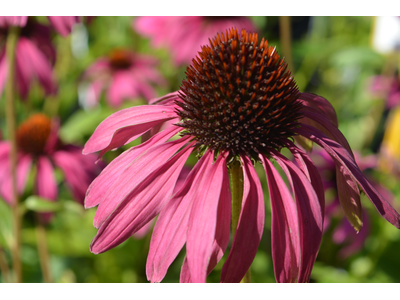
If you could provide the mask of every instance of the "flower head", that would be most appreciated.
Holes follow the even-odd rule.
[[[55,51],[51,43],[51,34],[50,27],[38,23],[29,17],[25,26],[21,29],[16,48],[16,67],[15,78],[20,95],[24,100],[28,95],[30,86],[35,79],[41,84],[46,94],[52,94],[56,93],[57,89],[56,83],[52,71],[52,67],[55,61]],[[5,47],[0,47],[0,93],[2,93],[8,74],[8,62],[5,55]],[[0,44],[5,40],[8,31],[8,27],[0,27]]]
[[[214,36],[219,32],[224,32],[226,29],[234,27],[241,29],[245,29],[249,31],[256,31],[256,27],[250,19],[246,17],[231,17],[223,16],[219,17],[211,16],[178,16],[172,17],[158,16],[138,17],[134,22],[133,26],[135,30],[142,35],[150,37],[154,47],[167,47],[171,52],[174,62],[178,65],[191,63],[192,59],[201,49],[201,45],[207,44],[210,37]]]
[[[17,160],[17,188],[20,195],[24,192],[27,179],[33,164],[37,169],[35,180],[35,193],[44,198],[53,201],[57,199],[58,189],[53,168],[58,167],[63,171],[66,184],[70,188],[75,199],[82,203],[85,192],[89,184],[98,173],[100,171],[98,166],[93,165],[95,157],[90,155],[89,160],[81,154],[81,148],[70,144],[63,144],[58,135],[58,124],[43,114],[34,114],[19,126],[17,130],[18,159]],[[7,141],[0,141],[0,163],[2,166],[0,173],[0,195],[8,202],[12,201],[11,191],[10,160],[9,162],[10,150],[10,143]]]
[[[223,34],[219,34],[203,47],[188,69],[180,91],[152,101],[152,105],[128,108],[115,113],[102,122],[85,145],[84,153],[101,151],[101,155],[110,150],[128,143],[149,131],[152,137],[140,145],[127,150],[108,165],[89,187],[85,201],[85,207],[98,206],[93,225],[99,229],[91,245],[92,253],[101,253],[118,245],[159,215],[152,236],[146,270],[148,279],[153,282],[161,281],[171,263],[186,243],[186,255],[181,272],[181,282],[205,282],[207,276],[226,252],[230,238],[231,200],[228,170],[233,163],[240,164],[243,174],[243,195],[239,219],[232,245],[221,274],[221,282],[239,282],[249,268],[255,256],[263,233],[265,214],[263,192],[255,167],[259,162],[263,165],[267,176],[272,212],[272,252],[276,279],[280,282],[308,282],[322,237],[325,201],[322,181],[319,172],[306,152],[294,144],[292,137],[300,135],[320,145],[332,156],[340,174],[339,193],[346,195],[344,208],[354,227],[360,228],[361,209],[357,182],[386,219],[400,228],[400,216],[366,179],[357,166],[348,143],[337,127],[336,114],[328,101],[319,96],[299,92],[286,64],[273,47],[263,38],[259,44],[257,34],[232,29]],[[175,183],[188,156],[196,149],[200,158],[178,192],[174,192]],[[288,178],[293,195],[270,160],[274,158]],[[288,148],[295,158],[297,165],[280,153],[281,148]],[[159,133],[159,128],[166,122],[176,122]],[[178,132],[181,138],[168,142]]]
[[[138,54],[125,49],[115,49],[110,52],[108,56],[99,59],[86,70],[82,79],[85,81],[91,81],[84,97],[85,105],[90,106],[96,105],[99,100],[102,90],[107,88],[107,100],[112,106],[116,107],[122,104],[123,100],[143,96],[148,100],[155,96],[155,91],[152,83],[160,84],[164,84],[165,80],[156,69],[157,60],[152,57]]]

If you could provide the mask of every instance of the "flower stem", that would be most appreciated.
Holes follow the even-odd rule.
[[[241,211],[243,192],[244,181],[243,176],[243,170],[241,165],[238,160],[234,160],[234,162],[230,164],[228,169],[229,171],[229,175],[231,191],[232,205],[232,213],[231,217],[232,235],[235,236],[238,224]],[[250,283],[250,268],[241,281],[243,283]]]
[[[8,138],[10,142],[10,156],[11,178],[12,198],[13,228],[13,232],[12,254],[13,268],[16,282],[22,282],[22,267],[20,257],[20,251],[21,237],[20,230],[21,224],[20,215],[18,207],[17,178],[16,170],[17,164],[16,124],[15,107],[14,105],[16,98],[14,93],[15,89],[15,53],[17,41],[19,33],[19,27],[10,27],[7,38],[6,45],[6,56],[8,63],[8,77],[5,88],[6,118],[8,134]]]
[[[291,28],[290,17],[288,16],[280,16],[279,18],[280,34],[280,40],[282,48],[282,52],[288,65],[288,67],[291,71],[293,75],[294,72],[293,61],[292,61],[291,40]]]
[[[38,220],[36,228],[37,244],[38,251],[41,268],[44,282],[47,283],[52,283],[53,281],[50,266],[50,259],[47,245],[46,230],[44,225]]]

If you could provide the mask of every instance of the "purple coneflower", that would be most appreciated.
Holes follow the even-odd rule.
[[[99,229],[90,246],[91,251],[97,254],[108,250],[120,244],[158,215],[157,221],[152,235],[146,269],[148,280],[159,283],[164,277],[168,268],[186,243],[186,255],[181,272],[181,282],[203,282],[224,254],[229,242],[232,207],[232,230],[236,232],[221,274],[221,282],[239,282],[245,276],[255,256],[263,233],[265,208],[261,184],[254,166],[261,163],[266,171],[272,210],[272,255],[276,280],[280,282],[308,282],[321,243],[325,205],[322,180],[318,171],[307,154],[293,142],[293,137],[300,135],[318,144],[332,156],[338,169],[339,194],[345,195],[342,205],[355,230],[361,229],[361,209],[358,184],[385,218],[399,229],[400,216],[366,179],[357,166],[347,141],[338,129],[335,111],[326,98],[299,92],[287,65],[274,48],[263,39],[259,44],[257,34],[233,29],[214,38],[201,51],[188,68],[180,91],[167,95],[150,105],[133,107],[119,111],[102,122],[85,145],[84,154],[101,151],[101,155],[108,151],[128,143],[150,130],[154,135],[145,142],[126,151],[110,163],[88,188],[84,207],[98,206],[93,225]],[[200,158],[188,176],[182,188],[173,194],[178,176],[189,155],[196,150]],[[273,158],[282,169],[288,178],[294,197],[271,161]],[[295,158],[297,165],[280,153],[282,148],[288,148]],[[158,133],[163,123],[172,120],[176,123]],[[167,141],[179,133],[180,138]]]
[[[146,16],[142,17],[138,17],[134,22],[133,26],[135,30],[142,35],[150,37],[154,47],[167,47],[171,52],[175,65],[190,64],[192,60],[201,49],[201,45],[207,44],[209,37],[215,36],[219,32],[224,32],[226,29],[234,27],[254,32],[257,29],[249,17],[231,17],[223,16],[219,17],[209,16],[176,16],[172,17],[162,16]]]
[[[46,94],[53,94],[58,90],[53,75],[52,71],[55,60],[55,51],[51,43],[51,32],[48,26],[37,23],[29,17],[25,25],[20,23],[22,27],[20,32],[16,48],[16,66],[15,79],[17,87],[21,97],[25,99],[29,92],[31,83],[36,79],[43,88]],[[8,32],[9,26],[4,27],[0,26],[0,44],[4,44],[0,49],[0,95],[2,92],[7,79],[8,69],[8,63],[5,56],[5,50],[4,41]],[[4,25],[10,25],[8,22]]]
[[[87,69],[83,75],[83,79],[91,82],[87,90],[85,97],[85,104],[90,107],[96,105],[99,101],[100,96],[103,89],[107,89],[107,100],[114,108],[122,104],[123,100],[143,96],[148,100],[152,98],[156,95],[154,88],[151,84],[164,84],[165,80],[161,75],[156,68],[158,61],[153,57],[144,55],[140,55],[131,51],[123,49],[114,49],[108,56],[99,59]]]
[[[36,166],[35,189],[35,194],[49,200],[57,200],[58,189],[53,168],[58,167],[63,171],[66,184],[70,189],[74,197],[78,202],[83,203],[85,192],[90,183],[100,171],[99,167],[94,165],[95,159],[94,154],[88,158],[83,156],[81,152],[83,148],[69,144],[63,144],[58,136],[58,124],[43,114],[35,114],[20,125],[17,131],[18,157],[17,170],[17,187],[20,194],[24,192],[27,179],[33,164]],[[12,201],[11,188],[10,163],[9,159],[10,143],[7,141],[0,141],[0,165],[2,166],[0,172],[0,195],[8,202]]]

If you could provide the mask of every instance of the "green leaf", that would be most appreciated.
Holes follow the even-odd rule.
[[[24,204],[27,209],[37,212],[42,213],[54,212],[59,211],[63,209],[63,205],[59,202],[53,202],[44,198],[42,198],[38,196],[32,195],[34,196],[30,196],[25,200]]]
[[[10,207],[4,200],[0,199],[0,245],[6,249],[10,247],[12,240],[12,212]]]
[[[69,143],[84,140],[85,136],[90,136],[94,131],[99,124],[106,118],[114,112],[106,107],[100,107],[94,110],[88,111],[80,110],[70,117],[60,130],[60,136],[63,141]]]

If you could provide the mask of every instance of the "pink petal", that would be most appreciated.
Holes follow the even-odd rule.
[[[71,33],[73,25],[79,22],[79,17],[75,16],[48,16],[49,19],[52,25],[56,30],[58,33],[65,37],[66,36],[70,33]]]
[[[106,251],[120,244],[140,229],[156,216],[171,196],[177,179],[182,168],[193,148],[189,145],[165,162],[168,157],[164,156],[164,163],[149,176],[142,181],[129,195],[127,195],[116,209],[105,221],[101,226],[90,247],[91,251],[96,254]],[[178,149],[183,146],[182,142],[175,141],[180,146]]]
[[[327,117],[331,123],[337,127],[338,127],[338,122],[336,113],[331,103],[324,98],[320,96],[314,94],[308,93],[301,93],[299,100],[303,100],[302,101],[305,106],[311,107],[315,109],[320,111],[323,115]]]
[[[53,78],[52,69],[51,65],[49,61],[45,56],[32,42],[25,38],[20,38],[18,42],[17,53],[17,57],[24,57],[24,61],[30,65],[31,71],[41,84],[47,94],[54,94],[57,89],[56,84]],[[20,68],[26,68],[29,67],[25,65]]]
[[[154,105],[152,104],[161,105],[174,105],[175,103],[175,101],[180,101],[179,94],[179,92],[173,92],[159,98],[151,99],[149,102],[149,104]]]
[[[32,158],[28,155],[18,155],[17,162],[17,188],[18,194],[22,194],[25,188],[26,183],[31,167],[32,162]],[[9,155],[7,158],[3,159],[2,170],[3,173],[2,180],[0,180],[0,193],[5,200],[9,203],[13,203],[11,172]]]
[[[8,73],[8,64],[4,54],[0,55],[0,96],[2,93],[7,79]]]
[[[120,106],[125,99],[134,98],[139,96],[139,87],[136,79],[127,71],[118,71],[113,74],[111,83],[106,94],[110,104],[114,107]]]
[[[103,121],[97,128],[84,147],[83,154],[86,154],[102,150],[101,155],[110,150],[119,147],[132,141],[154,126],[159,123],[176,117],[176,114],[173,108],[165,106],[151,105],[152,106],[147,105],[145,106],[137,106],[121,110],[113,114]]]
[[[325,205],[325,195],[323,183],[321,176],[317,168],[313,162],[307,154],[301,149],[297,147],[291,141],[287,141],[288,148],[292,153],[294,157],[300,168],[307,177],[311,183],[318,197],[323,215],[324,219]]]
[[[217,221],[215,233],[215,239],[212,248],[210,260],[208,265],[207,274],[210,274],[215,267],[218,263],[224,254],[227,247],[229,243],[230,236],[231,214],[231,194],[229,180],[229,176],[224,176],[224,182],[222,183],[222,187],[221,194],[218,207],[217,217]]]
[[[180,283],[192,283],[190,271],[187,259],[187,256],[185,256],[181,269],[180,278]]]
[[[202,181],[206,167],[211,164],[213,158],[210,151],[207,151],[202,157],[189,174],[185,182],[182,187],[171,200],[168,201],[160,213],[153,231],[146,267],[146,272],[148,280],[152,282],[160,282],[164,277],[169,267],[181,250],[186,241],[186,235],[189,217],[193,199],[197,191],[197,183]]]
[[[362,208],[360,200],[360,196],[359,189],[357,183],[353,178],[351,174],[345,167],[340,165],[336,163],[336,181],[338,193],[339,200],[344,212],[346,217],[352,225],[357,232],[359,232],[363,225]]]
[[[340,144],[351,154],[353,154],[351,149],[346,139],[337,127],[332,124],[325,116],[320,114],[317,110],[310,108],[305,107],[301,109],[304,116],[316,122],[317,126],[313,126],[320,130],[325,134],[332,139],[336,141]]]
[[[42,197],[51,200],[56,200],[58,191],[57,190],[57,183],[54,174],[54,170],[50,161],[46,156],[40,156],[37,160],[37,167],[36,186],[37,194]]]
[[[297,218],[296,205],[286,185],[280,175],[269,160],[262,155],[259,155],[264,166],[267,175],[268,185],[271,201],[271,209],[272,225],[271,229],[272,241],[272,254],[275,276],[278,283],[284,283],[297,282],[299,270],[300,243],[299,236],[299,228]]]
[[[207,166],[202,182],[195,183],[198,190],[193,200],[193,204],[189,219],[187,235],[187,242],[186,246],[188,263],[190,268],[191,278],[192,282],[205,282],[206,280],[208,266],[216,233],[217,217],[218,206],[222,191],[222,184],[228,182],[228,173],[226,165],[226,158],[220,155],[214,164]]]
[[[382,197],[365,177],[359,169],[352,156],[338,143],[330,139],[317,129],[303,124],[302,127],[293,130],[316,143],[327,151],[335,162],[345,167],[351,174],[354,180],[356,180],[370,200],[371,200],[380,214],[388,221],[396,227],[400,229],[400,216],[387,200]]]
[[[151,175],[155,171],[164,164],[166,160],[173,156],[187,141],[188,137],[175,141],[155,146],[144,153],[136,160],[126,167],[118,178],[114,178],[114,184],[107,190],[106,190],[97,210],[93,221],[94,227],[99,228],[100,226],[105,220],[117,207],[121,201],[131,194],[134,189]]]
[[[101,173],[90,185],[87,191],[85,201],[85,208],[93,207],[99,204],[103,201],[104,197],[121,174],[123,173],[127,166],[153,146],[159,145],[165,142],[182,129],[176,126],[173,126],[154,136],[149,140],[124,152],[108,164]]]
[[[246,156],[241,158],[243,166],[244,184],[242,207],[237,229],[229,255],[222,269],[221,278],[221,282],[240,282],[245,275],[254,259],[262,236],[264,226],[265,212],[262,187],[257,174],[249,158]]]
[[[93,175],[89,172],[83,167],[82,158],[69,151],[63,150],[58,150],[52,155],[55,165],[62,169],[64,175],[65,181],[71,190],[74,197],[78,202],[82,203],[84,198],[85,193],[90,183],[93,179]]]
[[[300,261],[298,282],[308,282],[310,278],[311,273],[316,257],[318,253],[322,237],[323,223],[323,212],[322,212],[319,200],[310,182],[301,170],[297,167],[289,160],[277,151],[272,148],[271,153],[272,157],[277,161],[284,171],[290,182],[295,195],[300,237]]]

